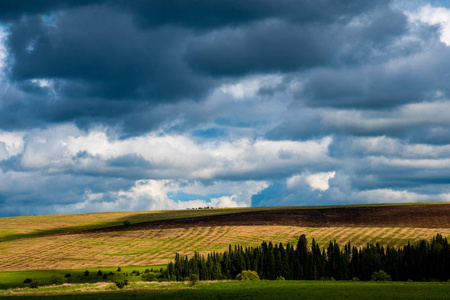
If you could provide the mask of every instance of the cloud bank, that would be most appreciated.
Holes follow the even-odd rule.
[[[186,208],[203,206],[222,207],[433,201],[449,201],[450,185],[450,87],[450,7],[443,1],[388,1],[378,2],[354,1],[176,1],[170,4],[163,1],[64,1],[33,3],[6,1],[0,12],[0,216],[100,211]]]

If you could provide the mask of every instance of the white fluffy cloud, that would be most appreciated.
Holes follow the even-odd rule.
[[[434,7],[429,4],[428,5],[421,7],[417,12],[409,14],[412,21],[419,21],[431,25],[436,25],[440,26],[441,34],[441,41],[445,43],[448,46],[450,46],[450,9],[442,7]]]
[[[291,177],[286,180],[286,185],[289,190],[293,190],[306,183],[313,190],[325,191],[329,189],[329,180],[333,178],[336,174],[335,170],[330,172],[326,172],[311,174],[298,174]]]
[[[328,147],[333,140],[329,137],[301,142],[293,141],[272,141],[261,139],[240,138],[236,140],[217,141],[212,143],[198,143],[187,136],[179,135],[159,135],[152,133],[142,136],[119,140],[113,140],[109,138],[104,130],[98,129],[87,133],[80,131],[75,126],[60,126],[44,130],[34,130],[26,135],[24,148],[21,158],[22,167],[29,170],[44,169],[50,172],[62,172],[66,171],[103,173],[124,171],[131,166],[120,167],[111,162],[134,155],[149,164],[145,166],[136,166],[150,179],[180,178],[191,179],[211,179],[219,177],[230,177],[259,172],[263,173],[286,169],[285,173],[290,173],[292,168],[315,163],[321,163],[331,160],[328,155]]]
[[[266,182],[251,181],[237,182],[232,183],[220,182],[211,186],[206,186],[197,181],[185,180],[138,180],[133,187],[127,190],[121,190],[117,192],[111,192],[107,195],[103,193],[94,193],[90,190],[86,190],[82,201],[73,204],[63,205],[55,205],[54,209],[61,213],[88,211],[113,211],[126,210],[130,211],[145,210],[164,210],[206,207],[222,208],[225,207],[248,207],[251,203],[251,196],[259,192],[267,186]],[[207,199],[180,200],[172,199],[171,194],[179,192],[193,192],[199,195],[206,195],[213,189],[219,188],[227,185],[234,194],[217,197],[211,197]]]
[[[396,203],[421,202],[446,202],[450,201],[450,193],[445,193],[434,195],[427,195],[418,193],[410,192],[406,190],[379,189],[378,189],[373,190],[369,190],[363,191],[357,193],[352,196],[360,202],[365,203],[385,203],[387,202]]]
[[[251,77],[232,84],[226,84],[220,87],[220,89],[223,93],[227,93],[232,95],[235,99],[241,99],[249,97],[254,97],[258,91],[262,88],[274,88],[283,81],[283,77],[279,75],[266,75],[264,76]]]
[[[5,159],[7,159],[13,156],[20,154],[23,150],[24,144],[23,139],[24,133],[20,132],[10,133],[12,132],[6,132],[0,131],[0,160]]]

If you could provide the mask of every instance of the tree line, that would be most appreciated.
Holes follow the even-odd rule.
[[[191,258],[176,253],[174,262],[170,262],[161,276],[167,279],[180,281],[184,280],[192,274],[196,274],[200,280],[235,279],[238,274],[245,270],[257,271],[259,278],[273,280],[282,277],[288,280],[316,280],[330,278],[338,280],[370,280],[375,271],[383,270],[391,276],[392,280],[412,280],[416,281],[431,280],[446,281],[450,279],[450,247],[447,239],[438,233],[430,242],[423,240],[413,244],[409,242],[402,247],[383,246],[378,243],[370,244],[360,248],[353,246],[349,242],[342,247],[335,241],[329,243],[327,247],[320,248],[313,238],[310,247],[305,235],[301,235],[295,247],[290,244],[284,245],[264,242],[258,247],[229,246],[229,250],[222,253],[212,252],[205,256],[195,253]]]

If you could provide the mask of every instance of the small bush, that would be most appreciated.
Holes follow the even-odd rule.
[[[408,279],[407,282],[413,282],[413,280],[412,279]]]
[[[121,267],[118,267],[117,272],[121,272]]]
[[[60,276],[55,275],[51,276],[49,283],[52,285],[60,285],[64,283],[64,278],[61,276]]]
[[[330,281],[336,281],[334,277],[332,277],[331,276]]]
[[[239,280],[243,281],[256,280],[260,280],[260,279],[256,271],[247,270],[243,270],[241,273],[236,276],[236,279]]]
[[[381,270],[377,272],[374,272],[372,276],[372,281],[391,281],[391,276],[386,273],[385,271]]]
[[[147,268],[144,272],[145,273],[149,273],[151,271]]]
[[[353,276],[352,281],[359,281],[359,278],[358,277],[354,277]]]
[[[101,270],[100,269],[97,273],[97,276],[102,276],[103,274]]]
[[[141,280],[148,281],[158,281],[158,277],[159,278],[161,274],[152,272],[148,272],[150,273],[144,273],[141,278],[143,279]]]
[[[33,280],[29,278],[27,278],[22,282],[25,283],[31,283]]]
[[[123,226],[127,228],[131,226],[131,222],[127,220],[123,222]]]
[[[30,288],[38,288],[39,284],[39,282],[35,281],[34,281],[30,283]]]
[[[280,275],[280,276],[277,277],[276,280],[284,281],[286,279],[284,277]]]
[[[109,272],[108,275],[114,276],[116,274],[113,272]]]
[[[191,274],[189,278],[190,284],[192,286],[194,286],[199,280],[199,278],[197,274]]]
[[[115,286],[116,284],[117,288],[121,289],[124,288],[125,284],[124,281],[117,281],[116,283],[115,281]]]
[[[106,273],[102,276],[103,277],[101,278],[106,280],[108,276]]]
[[[69,274],[68,272],[67,275],[66,273],[64,277],[66,278],[70,278],[71,276],[70,272]]]
[[[89,276],[89,272],[87,269],[84,273],[84,276]]]

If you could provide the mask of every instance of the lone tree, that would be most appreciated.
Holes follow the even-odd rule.
[[[385,271],[381,270],[377,272],[374,272],[372,276],[372,281],[391,281],[391,276],[386,273]]]
[[[257,273],[256,271],[247,270],[243,270],[242,273],[238,274],[236,277],[237,280],[246,281],[256,280],[260,280],[260,278]]]
[[[190,284],[192,286],[194,286],[199,280],[199,278],[197,274],[191,274],[189,278]]]

